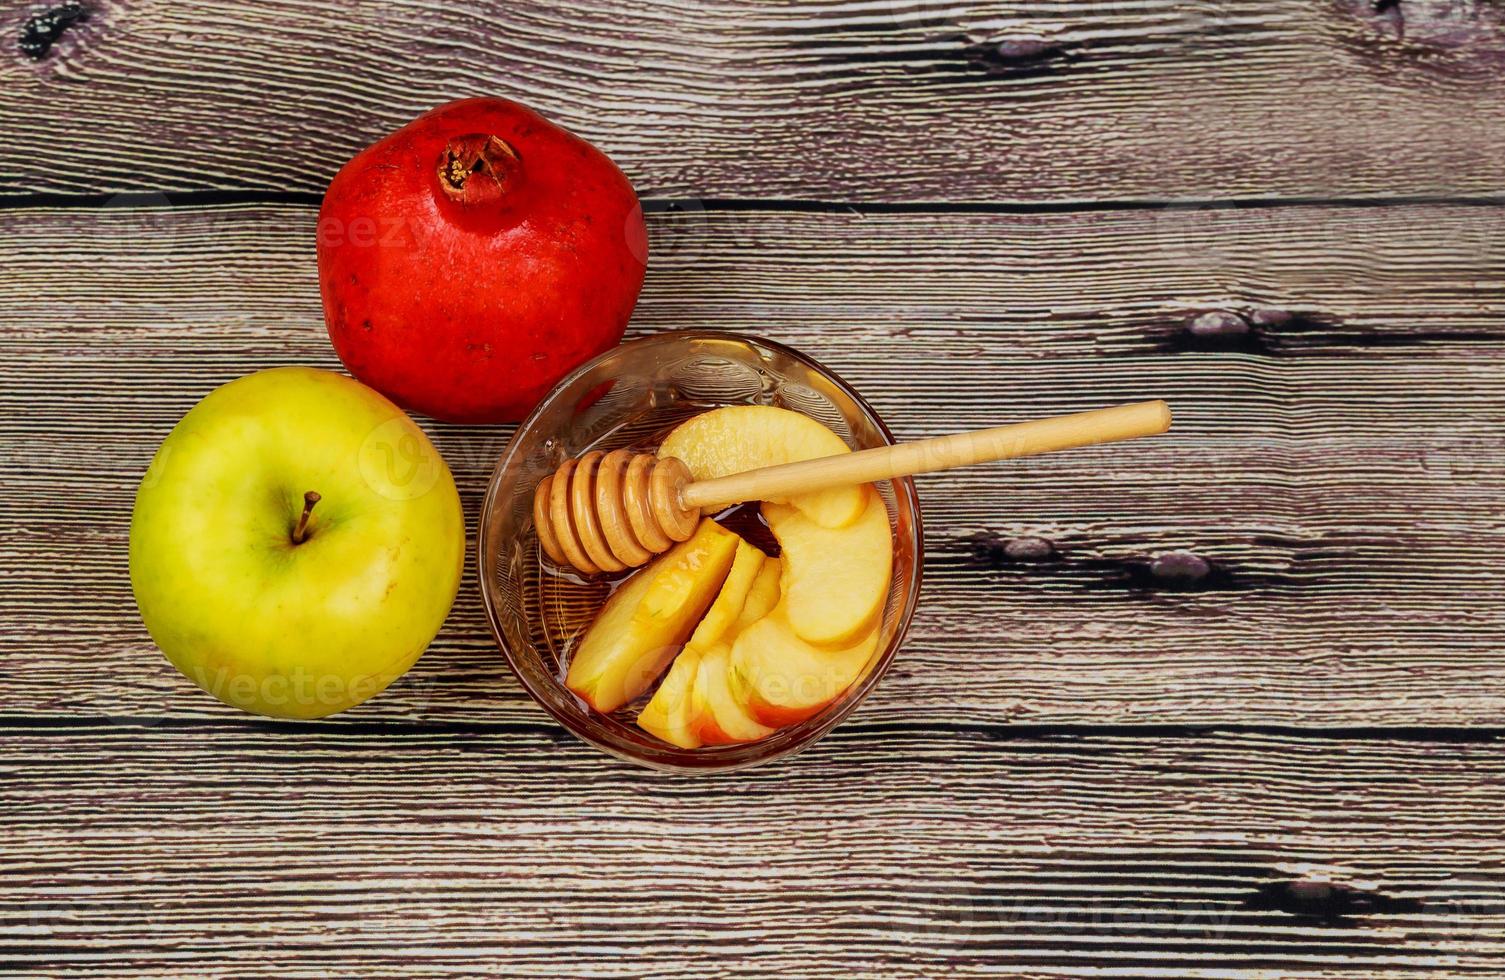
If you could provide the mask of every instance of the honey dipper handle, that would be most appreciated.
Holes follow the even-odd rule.
[[[682,501],[687,507],[713,508],[751,500],[779,499],[798,493],[875,481],[1164,433],[1171,425],[1171,415],[1166,402],[1158,400],[938,437],[920,441],[758,469],[688,485],[682,492]]]

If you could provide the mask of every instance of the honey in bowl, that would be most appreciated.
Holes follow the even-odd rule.
[[[626,712],[645,730],[680,748],[753,741],[818,714],[860,678],[877,650],[894,551],[887,508],[872,485],[844,486],[733,507],[714,518],[696,515],[693,526],[673,532],[677,542],[638,571],[612,579],[579,574],[575,556],[589,555],[588,569],[605,570],[612,558],[628,559],[634,544],[655,552],[659,542],[637,538],[622,550],[580,518],[595,516],[558,502],[573,495],[576,503],[593,500],[595,469],[576,480],[568,468],[555,475],[571,486],[545,487],[538,499],[554,498],[552,511],[540,504],[534,515],[551,524],[539,539],[557,538],[542,569],[552,584],[550,639],[565,632],[559,653],[567,687],[600,713]],[[695,415],[674,427],[656,446],[657,457],[679,459],[695,481],[849,452],[841,437],[806,415],[773,406],[739,404]],[[634,523],[624,517],[614,531],[636,534]],[[589,465],[598,468],[604,456],[592,453]],[[577,571],[560,566],[566,556]]]

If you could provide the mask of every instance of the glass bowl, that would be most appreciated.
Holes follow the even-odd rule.
[[[672,332],[630,341],[592,360],[563,379],[517,430],[493,472],[485,499],[478,542],[478,564],[486,610],[494,634],[514,672],[530,695],[571,733],[613,755],[656,769],[686,773],[737,769],[784,758],[814,743],[843,719],[873,690],[892,662],[915,611],[921,581],[922,528],[914,485],[908,478],[879,484],[895,536],[894,566],[877,647],[864,675],[842,696],[813,717],[756,742],[688,750],[669,745],[637,727],[633,721],[646,696],[610,716],[597,713],[564,686],[565,650],[599,609],[615,583],[559,570],[541,553],[532,524],[531,499],[535,486],[564,461],[593,449],[653,449],[674,425],[705,410],[732,404],[769,404],[801,412],[834,430],[856,450],[892,444],[892,436],[874,410],[845,382],[810,358],[782,345],[753,337],[707,332]]]

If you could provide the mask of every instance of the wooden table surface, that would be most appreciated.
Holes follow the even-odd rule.
[[[545,2],[93,0],[45,53],[40,4],[2,0],[0,105],[0,975],[795,977],[913,976],[1372,977],[1505,976],[1505,428],[1505,8],[1493,0],[714,0]],[[633,769],[573,740],[525,696],[488,634],[472,568],[448,623],[419,666],[383,696],[324,723],[265,721],[219,705],[180,677],[154,648],[136,614],[127,577],[127,526],[136,483],[171,425],[214,385],[273,364],[338,366],[321,325],[312,234],[322,188],[349,155],[433,104],[472,93],[518,97],[605,149],[632,178],[649,207],[652,259],[631,333],[706,326],[761,334],[802,348],[855,382],[903,438],[1159,396],[1175,407],[1174,434],[1159,440],[923,479],[927,583],[910,639],[885,684],[831,737],[795,760],[731,777],[683,781]],[[487,476],[511,429],[425,424],[457,476],[472,531]]]

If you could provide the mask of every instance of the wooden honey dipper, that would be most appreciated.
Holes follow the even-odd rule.
[[[1172,421],[1167,403],[1158,400],[939,437],[758,469],[696,482],[684,461],[621,449],[612,452],[592,451],[562,465],[536,487],[533,504],[534,523],[541,546],[556,564],[572,566],[583,573],[615,572],[640,565],[695,533],[702,510],[754,500],[781,499],[795,494],[1147,436],[1166,432]]]

